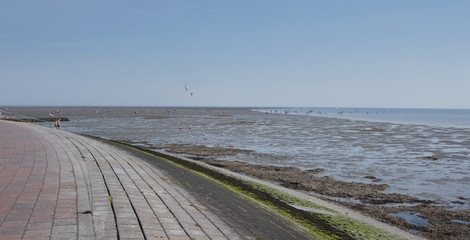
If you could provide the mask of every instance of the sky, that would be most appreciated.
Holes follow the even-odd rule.
[[[98,1],[0,0],[0,106],[239,106],[352,107],[413,108],[470,108],[470,1],[397,0],[389,1],[365,0],[210,0],[132,1],[128,0]]]

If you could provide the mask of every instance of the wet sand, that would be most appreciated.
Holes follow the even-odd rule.
[[[467,239],[470,225],[470,192],[466,186],[470,179],[470,129],[358,121],[332,118],[255,113],[247,109],[189,108],[69,108],[63,111],[72,121],[62,124],[69,131],[128,142],[137,145],[175,153],[248,175],[267,180],[354,208],[376,218],[410,231],[420,233],[431,239]],[[22,108],[25,115],[35,113],[40,116],[53,108]]]

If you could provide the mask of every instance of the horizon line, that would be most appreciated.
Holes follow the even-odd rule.
[[[344,107],[334,106],[336,107],[328,106],[201,106],[179,105],[0,105],[1,108],[16,107],[29,107],[33,108],[46,107],[55,107],[53,108],[62,107],[83,107],[102,108],[106,107],[115,108],[119,108],[130,107],[128,108],[137,107],[141,107],[150,108],[154,107],[159,108],[248,108],[254,108],[258,109],[263,108],[274,108],[278,109],[283,108],[318,108],[355,109],[355,108],[360,109],[430,109],[453,110],[470,110],[470,108],[447,108],[439,107],[435,108],[431,107],[363,107],[365,106],[354,107],[348,106]]]

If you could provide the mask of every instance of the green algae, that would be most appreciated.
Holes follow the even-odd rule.
[[[320,218],[327,222],[337,230],[344,233],[351,239],[403,239],[391,234],[384,230],[370,226],[366,224],[348,217],[341,215],[336,211],[290,195],[262,184],[246,181],[246,183],[255,188],[260,189],[281,199],[297,205],[326,211],[332,213],[331,215],[317,212],[311,212],[307,214],[316,215],[315,218]],[[333,232],[328,231],[326,233],[312,221],[301,217],[295,216],[290,212],[272,203],[273,202],[260,201],[258,195],[240,188],[235,187],[231,185],[223,184],[228,188],[241,194],[249,199],[270,207],[285,216],[301,224],[309,229],[309,233],[314,236],[321,239],[343,239],[346,237],[342,234],[337,235]],[[206,174],[202,174],[206,177],[212,178]]]
[[[158,157],[170,163],[189,170],[193,172],[225,186],[227,188],[240,194],[249,199],[272,209],[307,228],[309,234],[320,239],[384,239],[388,240],[403,239],[384,230],[374,227],[362,222],[340,214],[336,211],[296,197],[268,186],[243,179],[225,173],[214,167],[188,161],[181,158],[118,142],[104,140],[116,143],[140,152],[150,155]],[[292,205],[305,207],[324,211],[328,213],[298,210]]]

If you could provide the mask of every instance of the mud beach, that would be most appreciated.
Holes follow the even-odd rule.
[[[317,116],[297,116],[286,114],[267,114],[240,108],[232,109],[210,108],[63,108],[64,115],[72,120],[62,125],[68,131],[119,141],[161,152],[166,152],[193,159],[248,176],[262,179],[358,210],[372,217],[399,227],[404,230],[432,239],[467,239],[470,226],[470,191],[465,187],[469,180],[470,164],[469,159],[470,129],[462,128],[380,122],[373,122]],[[24,115],[40,117],[52,108],[15,109]]]
[[[370,184],[340,181],[328,176],[316,176],[325,170],[318,167],[318,169],[303,170],[293,167],[285,167],[269,165],[258,165],[241,162],[215,159],[219,156],[234,155],[247,152],[247,150],[227,148],[212,148],[205,146],[167,145],[153,146],[146,142],[127,142],[131,144],[145,145],[152,149],[164,149],[168,152],[180,154],[184,154],[190,158],[218,167],[264,180],[276,183],[282,186],[311,194],[320,198],[342,204],[372,217],[399,227],[404,230],[422,234],[425,238],[434,239],[467,239],[470,232],[470,210],[466,209],[453,210],[445,207],[435,205],[432,201],[424,200],[408,195],[382,192],[390,186],[383,184]],[[365,176],[377,182],[381,180],[373,176]]]

